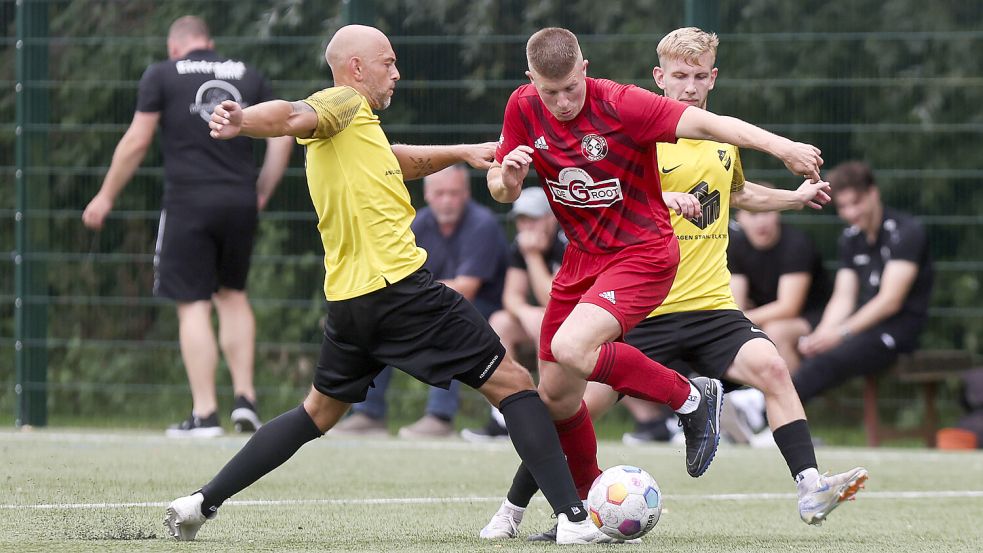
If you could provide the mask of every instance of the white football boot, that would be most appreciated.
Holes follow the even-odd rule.
[[[561,513],[557,515],[557,526],[556,543],[560,545],[579,545],[597,543],[623,543],[623,540],[616,539],[601,532],[589,518],[579,522],[571,522],[565,513]]]
[[[179,498],[171,502],[167,508],[164,523],[172,537],[180,541],[189,541],[194,540],[200,528],[209,519],[202,512],[203,495],[199,492],[192,495]]]
[[[518,527],[522,520],[525,509],[513,505],[505,500],[486,526],[479,533],[479,537],[483,539],[509,539],[518,537]]]
[[[808,524],[819,525],[825,520],[829,513],[845,501],[853,500],[858,492],[863,489],[868,478],[868,471],[864,468],[858,467],[846,472],[833,475],[823,475],[816,479],[812,485],[800,484],[798,506],[801,519]]]

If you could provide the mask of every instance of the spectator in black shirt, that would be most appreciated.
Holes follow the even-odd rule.
[[[833,198],[839,217],[850,225],[843,233],[838,244],[840,267],[836,274],[832,296],[815,331],[801,340],[798,348],[804,359],[793,380],[803,403],[850,378],[886,370],[896,359],[898,354],[916,349],[919,335],[926,322],[933,277],[926,232],[920,222],[911,215],[883,206],[872,170],[865,162],[849,161],[836,167],[829,175]]]
[[[779,212],[772,211],[756,212],[738,210],[735,218],[740,228],[731,233],[727,256],[731,279],[731,286],[736,302],[748,318],[771,338],[792,374],[797,371],[800,359],[797,348],[798,339],[812,332],[819,322],[829,294],[829,282],[820,254],[811,238],[802,230],[783,223]]]
[[[165,187],[154,261],[155,271],[154,294],[176,301],[181,351],[192,393],[192,414],[187,420],[168,429],[168,436],[216,436],[223,433],[217,414],[215,375],[220,347],[231,372],[235,398],[231,420],[238,431],[252,431],[260,426],[253,383],[255,322],[245,289],[259,209],[263,208],[284,173],[294,141],[291,137],[268,139],[263,169],[257,173],[253,155],[253,140],[244,137],[222,142],[210,139],[208,126],[214,106],[228,99],[247,106],[274,98],[267,80],[252,67],[217,54],[204,20],[184,15],[170,26],[167,42],[169,60],[150,65],[140,80],[136,112],[129,128],[117,146],[110,167],[100,189],[83,212],[83,223],[90,229],[100,230],[116,199],[143,160],[160,122],[162,130]],[[211,304],[215,305],[219,322],[218,347],[211,324]]]

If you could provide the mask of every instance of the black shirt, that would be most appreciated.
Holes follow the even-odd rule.
[[[883,214],[883,220],[874,244],[869,244],[864,233],[854,226],[845,229],[839,241],[840,267],[856,271],[859,281],[858,308],[872,299],[879,291],[883,269],[887,262],[893,259],[910,261],[918,266],[918,273],[898,315],[907,315],[922,318],[927,317],[933,279],[933,272],[926,233],[920,222],[911,215],[885,207]]]
[[[253,154],[253,139],[243,137],[222,141],[210,138],[208,124],[213,108],[224,100],[233,100],[245,107],[272,99],[272,91],[268,81],[253,68],[240,61],[225,58],[210,50],[195,50],[180,60],[162,61],[149,66],[140,81],[136,111],[160,113],[165,177],[165,201],[184,192],[187,196],[196,188],[207,183],[237,185],[254,197],[256,179],[258,174]]]
[[[752,246],[745,233],[732,229],[728,251],[728,267],[731,273],[745,275],[749,284],[749,298],[756,307],[777,301],[778,281],[782,275],[792,273],[809,273],[812,279],[802,314],[807,315],[821,313],[824,308],[830,292],[829,280],[820,255],[810,237],[802,230],[782,223],[780,240],[768,250],[758,250]]]

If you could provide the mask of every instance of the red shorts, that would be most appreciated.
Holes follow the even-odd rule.
[[[556,362],[551,350],[551,342],[556,332],[578,303],[588,303],[596,305],[611,313],[621,324],[623,335],[644,319],[662,303],[668,294],[674,279],[679,261],[679,247],[675,235],[669,235],[662,246],[652,242],[630,246],[609,254],[590,254],[571,246],[566,249],[561,267],[554,279],[541,329],[539,359]]]

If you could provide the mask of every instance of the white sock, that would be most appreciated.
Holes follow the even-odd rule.
[[[676,413],[683,414],[692,413],[699,406],[702,396],[699,390],[690,381],[690,390],[688,398],[680,408],[676,410]]]
[[[795,475],[795,481],[800,491],[811,490],[814,486],[820,475],[816,468],[808,468]]]
[[[512,512],[514,519],[518,522],[520,522],[524,514],[525,508],[517,506],[513,504],[507,499],[505,499],[500,510],[507,510]]]

